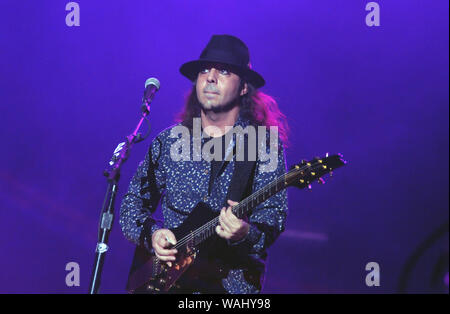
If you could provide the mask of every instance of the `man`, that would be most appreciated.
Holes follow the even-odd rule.
[[[187,100],[185,109],[180,116],[181,123],[163,131],[154,139],[145,160],[140,164],[131,182],[120,209],[120,223],[125,236],[131,241],[138,245],[138,250],[147,250],[155,253],[159,260],[170,266],[176,261],[178,252],[174,247],[178,240],[169,228],[179,227],[199,202],[204,202],[219,214],[219,223],[215,229],[220,241],[209,248],[227,267],[222,274],[203,276],[195,283],[187,278],[179,292],[222,293],[259,293],[262,287],[267,249],[284,229],[287,212],[287,195],[285,189],[255,207],[249,215],[240,219],[233,214],[232,207],[245,197],[263,187],[284,173],[286,169],[282,142],[286,140],[287,125],[273,98],[259,91],[265,82],[261,75],[251,69],[248,48],[240,39],[229,35],[213,35],[199,59],[181,65],[180,72],[193,82],[193,88]],[[270,171],[263,171],[268,162],[258,157],[255,163],[241,164],[236,160],[237,146],[234,138],[227,144],[226,137],[231,126],[245,128],[255,126],[276,126],[279,137],[275,139],[275,167]],[[174,148],[179,138],[173,136],[175,128],[181,126],[189,128],[191,137],[188,145],[188,160],[174,160]],[[195,142],[206,145],[209,140],[219,140],[222,145],[218,160],[195,159]],[[160,201],[164,218],[163,225],[157,223],[151,216]],[[195,138],[195,123],[201,120],[202,138]],[[245,167],[251,165],[252,169],[246,177],[242,178]],[[267,137],[262,144],[268,144],[270,132],[265,132]],[[264,145],[268,152],[271,145]],[[231,186],[231,181],[239,183]],[[136,251],[135,260],[140,254]],[[247,144],[251,141],[247,135]]]

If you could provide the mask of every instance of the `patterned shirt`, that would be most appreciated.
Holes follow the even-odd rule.
[[[178,124],[167,129],[158,134],[152,142],[146,158],[140,163],[131,181],[127,192],[121,204],[119,222],[126,238],[137,245],[144,245],[151,251],[151,234],[161,228],[174,228],[179,226],[186,218],[198,202],[202,201],[218,212],[225,206],[228,188],[230,184],[235,165],[236,155],[230,161],[214,180],[210,190],[211,162],[202,158],[198,159],[192,158],[188,161],[175,161],[171,157],[171,149],[179,138],[171,136],[171,132]],[[223,288],[229,293],[259,293],[262,287],[267,249],[284,230],[287,213],[287,190],[282,190],[254,208],[248,216],[250,227],[248,234],[241,240],[237,242],[227,241],[228,245],[243,249],[249,258],[258,262],[262,266],[258,280],[259,284],[247,281],[246,269],[231,269],[226,277],[222,281]],[[286,172],[285,157],[282,143],[278,138],[278,150],[276,167],[274,171],[262,170],[269,160],[263,161],[258,157],[252,183],[252,193],[260,189]],[[157,223],[151,216],[158,205],[160,200],[164,220],[163,225]],[[250,123],[239,117],[235,124],[245,129]],[[194,155],[195,140],[190,132],[190,157]],[[202,147],[207,142],[208,138],[202,137],[201,142]],[[236,138],[232,139],[230,146],[236,146]],[[266,144],[266,152],[269,153],[270,146]],[[270,136],[268,131],[265,136]],[[142,233],[147,233],[144,238]]]

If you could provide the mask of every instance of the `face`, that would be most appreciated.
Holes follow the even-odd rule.
[[[244,83],[244,87],[241,91],[239,90],[240,84],[240,77],[234,73],[233,73],[225,66],[218,64],[211,64],[206,66],[199,72],[196,83],[196,90],[198,99],[204,110],[220,110],[234,104],[239,96],[241,96],[247,93],[247,85]]]

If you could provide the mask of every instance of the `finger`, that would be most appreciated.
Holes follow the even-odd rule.
[[[231,235],[231,234],[225,231],[222,227],[218,225],[217,227],[216,225],[216,230],[215,228],[217,234],[222,238],[226,239],[230,239]]]
[[[161,255],[155,252],[155,254],[158,258],[159,260],[164,261],[176,261],[176,257],[173,255]]]
[[[158,243],[153,247],[155,251],[155,252],[162,256],[166,256],[173,255],[177,254],[177,250],[175,249],[168,249],[164,247],[164,246],[159,243]]]
[[[238,204],[239,203],[231,200],[227,200],[227,203],[232,206],[234,206]]]
[[[233,212],[231,207],[230,207],[226,210],[225,214],[229,222],[235,224],[233,225],[238,225],[240,224],[240,220]]]
[[[167,261],[170,260],[174,260],[176,259],[175,255],[169,254],[171,255],[161,254],[157,251],[155,249],[155,255],[161,260]]]
[[[229,208],[225,213],[224,221],[229,228],[230,229],[234,231],[238,229],[239,229],[241,224],[239,219],[232,213],[231,208]]]
[[[175,249],[169,249],[161,247],[157,245],[157,246],[154,247],[155,252],[162,256],[174,256],[179,252]]]
[[[166,242],[164,238],[164,236],[159,236],[161,237],[158,237],[156,242],[159,247],[164,248],[166,246]]]
[[[168,231],[165,235],[165,240],[171,245],[176,245],[177,242],[174,234],[170,231]]]
[[[162,248],[172,248],[174,244],[173,243],[177,244],[174,236],[171,238],[168,237],[167,234],[162,234],[157,240],[157,244]]]
[[[227,218],[225,214],[225,211],[222,211],[219,217],[219,222],[222,229],[229,233],[233,233],[233,231],[232,227],[227,220]]]

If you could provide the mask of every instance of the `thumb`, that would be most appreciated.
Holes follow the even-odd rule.
[[[166,239],[170,244],[175,245],[177,243],[175,235],[169,230],[167,230],[164,234],[164,235]]]
[[[234,206],[238,204],[239,203],[231,200],[228,200],[227,203],[232,206]]]

